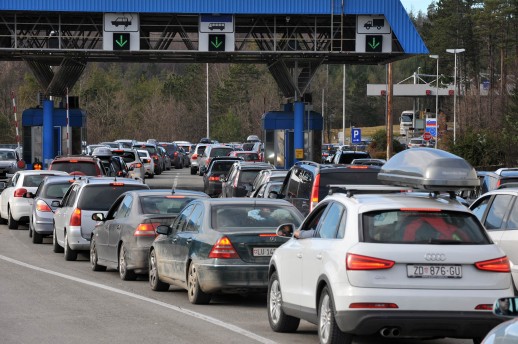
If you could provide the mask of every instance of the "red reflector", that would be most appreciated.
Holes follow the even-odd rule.
[[[231,241],[226,237],[221,237],[217,242],[212,248],[209,254],[209,258],[220,258],[224,259],[233,258],[239,258],[238,254],[237,253],[232,245]]]
[[[278,235],[275,233],[262,233],[264,234],[259,234],[259,237],[275,237]]]
[[[426,212],[441,212],[441,209],[437,208],[400,208],[400,211],[409,211]]]
[[[480,304],[476,306],[475,309],[476,310],[492,311],[493,307],[493,305],[491,304]]]
[[[27,189],[23,188],[19,188],[14,191],[14,197],[23,197],[24,194],[27,193]]]
[[[386,269],[390,269],[395,263],[394,261],[371,257],[354,254],[347,254],[346,259],[346,268],[349,270],[373,270]]]
[[[109,184],[112,186],[124,186],[124,183],[120,182],[113,182]]]
[[[42,212],[50,212],[52,211],[50,207],[49,207],[47,203],[41,200],[38,200],[36,203],[36,210]]]
[[[133,235],[136,236],[155,236],[155,229],[161,224],[159,223],[142,223],[137,226],[137,227]]]
[[[480,269],[479,270],[495,272],[510,272],[510,265],[509,261],[507,257],[500,257],[500,258],[489,260],[478,262],[475,263],[476,268]]]
[[[395,309],[399,308],[397,304],[391,303],[351,303],[349,307],[350,308],[361,308],[380,309]]]
[[[79,208],[75,208],[73,212],[69,222],[70,226],[81,226],[81,211]]]
[[[207,179],[210,181],[218,181],[221,179],[217,176],[212,176]]]
[[[191,159],[196,160],[198,155],[197,154],[193,154],[191,158]]]

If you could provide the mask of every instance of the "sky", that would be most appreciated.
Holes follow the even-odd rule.
[[[427,10],[427,8],[432,1],[433,0],[400,0],[407,12],[413,11],[412,12],[416,13],[419,11],[421,11],[426,14]]]

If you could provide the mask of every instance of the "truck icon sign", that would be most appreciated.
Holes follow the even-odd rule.
[[[118,17],[110,23],[113,23],[111,24],[117,27],[120,25],[125,25],[123,26],[127,27],[132,24],[131,20],[129,18],[125,17]]]
[[[218,30],[223,31],[225,28],[225,23],[221,22],[216,22],[218,23],[209,23],[208,28],[208,29],[212,31],[213,30]]]
[[[368,21],[364,24],[364,28],[368,30],[372,27],[376,27],[379,31],[383,26],[384,28],[384,19],[373,19],[372,21]]]

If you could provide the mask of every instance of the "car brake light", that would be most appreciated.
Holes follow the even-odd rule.
[[[36,210],[42,212],[50,212],[52,211],[48,204],[42,200],[38,200],[36,203]]]
[[[27,189],[23,188],[19,188],[14,191],[14,197],[23,197],[24,194],[27,193]]]
[[[390,269],[395,263],[394,261],[371,257],[354,254],[347,254],[346,259],[346,268],[349,270],[371,270]]]
[[[312,190],[311,195],[310,207],[310,211],[312,211],[314,207],[318,204],[319,198],[319,188],[320,178],[320,174],[317,174],[314,181]]]
[[[508,258],[506,256],[495,259],[493,259],[484,261],[476,262],[475,265],[479,270],[495,272],[510,272],[510,264]]]
[[[400,211],[404,212],[405,211],[415,212],[413,211],[421,212],[441,212],[441,209],[437,208],[400,208]]]
[[[118,149],[114,150],[111,152],[118,153],[122,153],[125,151],[121,150],[116,150]]]
[[[161,224],[159,223],[142,223],[137,226],[137,227],[133,235],[134,236],[156,236],[156,228]]]
[[[81,209],[77,208],[76,207],[72,213],[69,223],[70,226],[81,226]]]
[[[184,199],[185,197],[186,196],[176,195],[167,195],[166,198],[171,199]]]
[[[233,258],[240,258],[232,245],[232,244],[228,237],[224,236],[225,237],[220,238],[212,248],[209,254],[209,258],[220,258],[224,259]]]
[[[367,169],[370,167],[366,165],[351,165],[353,166],[348,166],[349,169]]]
[[[77,160],[69,160],[70,163],[76,163],[79,161]]]
[[[154,160],[158,160],[158,155],[152,155],[152,157]]]
[[[497,180],[496,187],[495,186],[496,190],[501,184],[501,180],[499,180],[501,179]]]
[[[136,163],[134,166],[137,168],[141,168],[142,166],[142,164],[140,163]]]
[[[109,184],[112,186],[124,186],[125,184],[121,182],[113,182]]]
[[[191,159],[196,160],[198,156],[197,154],[193,154],[191,158]]]
[[[399,308],[397,304],[393,303],[351,303],[349,307],[351,309],[361,308],[380,309],[395,309]]]
[[[218,181],[220,180],[219,176],[212,176],[207,179],[210,181]]]
[[[174,152],[174,157],[176,158],[178,156],[178,152]]]
[[[258,235],[260,236],[258,237],[276,237],[277,235],[277,233],[263,233]]]

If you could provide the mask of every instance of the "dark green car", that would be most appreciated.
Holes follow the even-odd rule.
[[[274,250],[289,239],[275,235],[278,225],[289,223],[299,226],[303,219],[302,214],[291,204],[283,200],[266,199],[262,200],[245,198],[214,198],[195,200],[185,207],[171,226],[158,226],[157,231],[160,235],[154,240],[149,253],[149,277],[151,288],[156,291],[168,291],[170,283],[187,289],[189,301],[195,304],[209,303],[212,295],[216,293],[233,293],[266,292],[268,279],[268,265]]]

